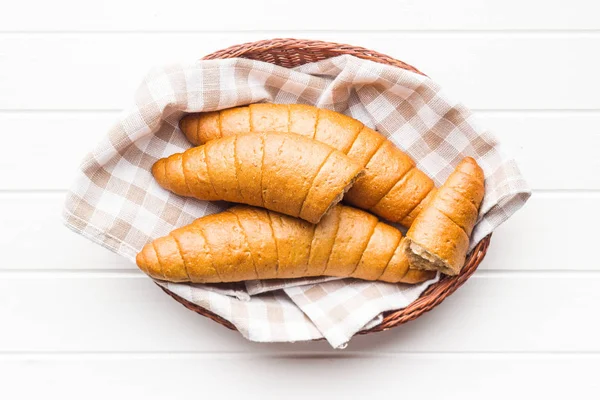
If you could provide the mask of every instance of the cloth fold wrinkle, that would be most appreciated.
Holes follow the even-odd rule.
[[[178,127],[178,120],[188,112],[211,111],[257,102],[305,103],[345,113],[378,130],[415,159],[419,167],[439,184],[444,181],[462,156],[473,156],[486,174],[486,194],[478,224],[473,232],[471,248],[524,205],[531,193],[514,160],[505,153],[495,137],[481,128],[468,109],[453,100],[432,79],[401,69],[345,55],[298,67],[292,70],[262,62],[245,59],[212,60],[153,68],[135,94],[135,103],[120,115],[114,126],[83,161],[75,181],[66,197],[63,220],[70,229],[134,262],[135,254],[144,244],[200,217],[224,210],[229,206],[222,202],[208,202],[179,197],[164,190],[154,182],[149,167],[158,159],[191,147]],[[325,277],[255,282],[228,286],[157,282],[185,299],[201,306],[233,323],[247,339],[262,342],[288,342],[326,338],[333,347],[343,348],[355,333],[380,321],[383,312],[404,308],[417,298],[435,280],[412,286]]]

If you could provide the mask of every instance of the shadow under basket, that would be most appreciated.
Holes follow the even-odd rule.
[[[348,45],[313,40],[287,39],[279,39],[265,40],[237,45],[217,51],[202,58],[205,60],[235,58],[246,58],[270,63],[289,68],[346,54],[380,63],[394,66],[420,74],[425,75],[414,67],[391,57],[365,48]],[[384,313],[383,321],[377,326],[358,332],[362,334],[383,331],[410,321],[429,311],[439,304],[461,286],[475,271],[485,256],[491,239],[491,234],[480,241],[467,257],[465,265],[458,276],[444,276],[436,283],[428,287],[419,298],[403,309]],[[166,289],[161,287],[169,295],[189,309],[214,321],[232,330],[237,330],[233,324],[217,315],[201,307],[186,300]]]

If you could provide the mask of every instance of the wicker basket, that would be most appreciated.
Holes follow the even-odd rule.
[[[349,54],[360,58],[394,66],[415,72],[424,75],[424,74],[412,66],[383,54],[363,48],[342,44],[311,40],[287,39],[272,39],[236,45],[213,53],[204,57],[205,60],[214,59],[235,58],[239,57],[263,61],[289,68],[345,54]],[[491,233],[481,241],[467,257],[466,263],[459,275],[451,277],[446,276],[423,292],[419,298],[404,309],[389,312],[385,314],[382,322],[373,328],[359,332],[361,334],[383,331],[407,322],[434,308],[463,284],[475,271],[487,252],[491,237]],[[211,312],[180,297],[166,289],[161,288],[167,293],[189,309],[211,319],[232,330],[237,330],[232,324]]]

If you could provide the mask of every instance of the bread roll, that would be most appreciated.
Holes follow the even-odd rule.
[[[402,235],[397,229],[384,224],[368,213],[350,207],[337,205],[316,225],[272,211],[240,205],[221,213],[204,217],[187,226],[175,230],[166,236],[146,245],[136,257],[138,267],[155,279],[179,282],[210,283],[325,275],[391,282],[416,283],[432,278],[436,272],[410,269],[408,261],[401,249]]]
[[[364,175],[359,178],[344,198],[347,203],[368,210],[381,217],[408,227],[422,208],[422,203],[434,187],[433,181],[425,174],[417,169],[413,160],[380,134],[365,126],[361,122],[339,113],[306,105],[294,104],[252,104],[245,107],[238,107],[217,112],[189,114],[180,121],[180,128],[192,143],[198,145],[220,138],[252,131],[293,132],[322,142],[346,154],[366,170]]]
[[[484,173],[473,158],[468,157],[462,160],[441,188],[436,192],[420,214],[416,218],[408,232],[403,248],[410,262],[412,268],[426,270],[437,270],[448,275],[457,275],[464,265],[469,245],[469,239],[478,215],[478,211],[484,195]]]
[[[264,133],[251,133],[222,138],[157,161],[152,168],[153,175],[161,186],[179,195],[193,197],[203,200],[221,200],[263,207],[312,222],[317,223],[330,207],[341,200],[345,191],[350,187],[362,170],[360,165],[342,153],[322,143],[294,134]]]

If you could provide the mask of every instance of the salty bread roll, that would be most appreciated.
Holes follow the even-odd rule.
[[[221,200],[263,207],[312,222],[317,223],[330,207],[340,201],[362,170],[359,164],[340,152],[327,145],[296,134],[264,133],[252,133],[222,138],[157,161],[152,168],[153,175],[161,186],[179,195],[193,197],[203,200]]]
[[[379,221],[367,212],[345,206],[337,205],[316,225],[272,211],[248,206],[236,206],[224,212],[204,217],[187,226],[174,230],[167,236],[146,245],[136,257],[138,267],[155,279],[180,282],[210,283],[326,275],[392,282],[415,283],[424,281],[435,276],[435,272],[410,269],[408,260],[402,250],[402,234],[396,229]]]
[[[180,121],[180,128],[191,142],[197,145],[206,143],[219,138],[255,131],[293,132],[326,144],[346,154],[365,169],[365,174],[359,178],[344,198],[346,202],[360,208],[368,210],[385,219],[409,227],[434,187],[434,183],[428,176],[418,169],[411,158],[380,134],[354,119],[336,112],[307,105],[295,104],[252,104],[244,107],[238,107],[214,112],[189,114]]]
[[[464,265],[469,245],[469,239],[478,216],[478,211],[484,195],[484,173],[473,158],[467,157],[461,161],[454,171],[416,218],[408,232],[404,244],[404,250],[410,262],[411,267],[424,270],[437,270],[448,275],[457,275]]]

